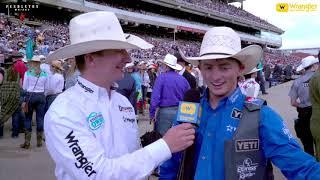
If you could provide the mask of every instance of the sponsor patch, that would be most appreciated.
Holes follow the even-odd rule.
[[[283,134],[287,136],[289,141],[295,137],[291,134],[291,133],[289,129],[287,127],[283,121],[283,127],[282,128]]]
[[[231,115],[231,117],[237,119],[241,119],[242,115],[242,112],[239,110],[235,108],[233,108]]]
[[[235,145],[236,152],[243,152],[254,151],[258,151],[259,149],[259,139],[242,139],[240,140],[236,140]]]
[[[250,158],[246,158],[241,165],[237,165],[237,172],[239,176],[239,179],[245,179],[249,178],[248,179],[256,174],[256,171],[259,164],[257,163],[253,163],[251,159]]]
[[[82,88],[86,91],[85,92],[93,93],[94,91],[90,88],[86,86],[79,81],[77,79],[77,82],[81,88]]]
[[[119,105],[118,108],[119,106],[119,111],[124,112],[134,112],[133,108],[131,107],[123,107]]]
[[[96,173],[96,172],[93,168],[93,163],[89,161],[88,160],[85,155],[78,143],[79,141],[73,134],[73,129],[65,138],[67,141],[68,146],[72,152],[75,157],[77,161],[77,162],[74,163],[77,169],[79,169],[85,172],[85,174],[89,177]]]
[[[104,119],[101,113],[102,112],[93,112],[87,117],[87,121],[91,130],[96,130],[102,126],[104,122]]]
[[[237,128],[230,125],[229,125],[227,126],[226,127],[227,131],[232,132],[236,131]]]
[[[303,83],[302,86],[308,88],[309,87],[309,83]]]
[[[134,123],[136,119],[134,118],[123,117],[123,121],[125,122],[129,122]]]

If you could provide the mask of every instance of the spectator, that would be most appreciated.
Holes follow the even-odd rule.
[[[178,109],[179,101],[183,101],[184,93],[191,88],[187,80],[176,72],[174,71],[181,71],[182,67],[177,62],[177,58],[171,54],[167,54],[164,59],[162,65],[159,67],[163,69],[163,73],[159,75],[155,83],[152,94],[151,99],[150,113],[150,117],[155,123],[155,130],[159,132],[163,136],[172,125]]]

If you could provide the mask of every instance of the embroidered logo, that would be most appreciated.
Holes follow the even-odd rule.
[[[118,108],[119,106],[119,111],[124,112],[134,112],[133,108],[131,107],[123,107],[119,105]]]
[[[93,163],[88,160],[88,159],[82,150],[78,143],[79,141],[73,134],[73,129],[65,138],[67,141],[68,146],[71,150],[77,161],[77,162],[74,163],[77,169],[83,170],[86,174],[89,177],[94,174],[96,174],[96,172],[93,168]]]
[[[81,88],[82,88],[86,91],[85,92],[93,93],[94,91],[90,88],[86,86],[79,81],[77,79],[77,82]]]
[[[284,122],[283,121],[283,126],[282,130],[283,132],[288,138],[290,141],[293,137],[293,136],[290,131],[286,126]]]
[[[131,118],[125,117],[123,115],[123,121],[126,122],[134,123],[136,119],[135,118]]]
[[[236,127],[234,127],[230,125],[228,125],[227,127],[226,125],[227,131],[232,132],[236,131]]]
[[[243,139],[239,140],[236,140],[236,145],[235,143],[236,148],[236,152],[242,152],[255,151],[259,150],[259,139]]]
[[[239,176],[239,179],[244,179],[249,178],[255,175],[256,174],[256,170],[258,166],[258,163],[253,163],[251,159],[250,158],[246,158],[243,162],[242,164],[237,166],[237,172]]]
[[[92,130],[96,130],[102,126],[104,122],[104,119],[101,113],[99,112],[100,113],[94,112],[93,112],[87,117],[87,121],[89,125],[89,128]]]
[[[231,117],[237,119],[241,119],[242,115],[242,112],[239,110],[235,108],[233,108],[231,115]]]

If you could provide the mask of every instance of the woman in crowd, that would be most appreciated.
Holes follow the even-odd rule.
[[[66,62],[68,65],[68,70],[66,71],[65,78],[65,89],[67,89],[75,85],[77,81],[77,79],[80,74],[79,70],[77,68],[75,63],[75,59],[73,58],[69,58],[71,59],[67,59]]]
[[[51,104],[58,95],[63,92],[64,86],[64,78],[62,74],[64,70],[62,66],[62,65],[61,61],[57,60],[51,62],[50,70],[52,74],[53,75],[49,76],[47,89],[46,94],[46,111],[48,110]]]
[[[25,129],[26,129],[25,136],[25,142],[19,147],[29,149],[30,147],[31,136],[32,128],[32,122],[33,110],[37,111],[36,112],[37,136],[37,147],[42,147],[43,131],[43,123],[45,112],[45,108],[46,102],[45,93],[48,83],[48,74],[40,69],[41,60],[38,56],[34,56],[30,62],[30,66],[29,70],[25,74],[25,76],[23,84],[23,88],[26,93],[23,104],[24,110],[26,114]]]

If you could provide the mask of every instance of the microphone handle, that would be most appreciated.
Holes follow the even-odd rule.
[[[184,151],[182,152],[182,156],[179,169],[177,176],[177,180],[192,180],[194,179],[195,171],[194,157],[195,151],[195,144],[194,144],[188,148]]]

